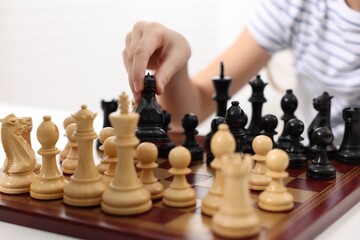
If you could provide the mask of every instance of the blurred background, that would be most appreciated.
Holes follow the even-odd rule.
[[[101,114],[100,101],[115,99],[123,90],[131,96],[126,73],[122,59],[122,51],[125,45],[125,36],[131,30],[134,23],[140,20],[159,22],[183,34],[191,44],[192,54],[189,65],[191,74],[195,74],[234,40],[240,33],[252,9],[258,4],[260,0],[229,0],[225,1],[215,0],[198,0],[194,1],[138,0],[125,1],[111,0],[65,0],[61,1],[47,0],[0,0],[0,102],[32,106],[62,111],[75,112],[85,103],[91,110]],[[291,53],[286,51],[278,54],[269,64],[274,81],[281,87],[277,91],[271,83],[266,87],[265,95],[268,100],[263,109],[263,114],[272,113],[281,118],[280,98],[285,94],[285,90],[293,87],[294,81],[291,62]],[[250,117],[251,113],[251,106],[248,99],[252,93],[248,85],[229,101],[236,100],[240,101],[240,105]],[[211,117],[199,129],[201,133],[207,133]],[[265,70],[261,72],[264,81],[269,81]],[[279,121],[279,131],[281,131],[281,121]]]

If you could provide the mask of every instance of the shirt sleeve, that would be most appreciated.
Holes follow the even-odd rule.
[[[248,20],[246,25],[249,30],[251,34],[260,46],[265,49],[268,53],[272,54],[276,52],[284,49],[291,48],[293,27],[296,21],[296,17],[300,8],[295,8],[292,6],[291,0],[263,0],[255,10],[250,16]]]

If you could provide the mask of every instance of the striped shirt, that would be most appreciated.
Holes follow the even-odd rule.
[[[303,109],[305,128],[310,124],[316,113],[312,106],[312,100],[326,91],[332,96],[331,121],[335,144],[340,144],[344,130],[342,115],[342,110],[346,107],[360,107],[360,13],[350,8],[344,0],[265,0],[249,19],[248,28],[258,44],[271,54],[284,49],[292,49],[294,57],[294,67],[298,77],[297,87],[294,91],[299,100],[299,107]]]

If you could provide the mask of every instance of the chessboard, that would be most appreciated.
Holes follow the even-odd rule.
[[[31,198],[29,194],[11,195],[0,193],[0,220],[11,223],[84,239],[182,239],[221,239],[210,230],[211,218],[201,213],[201,200],[208,192],[214,179],[214,171],[203,162],[190,164],[192,173],[187,176],[188,181],[197,193],[197,205],[190,208],[171,208],[164,206],[161,200],[154,203],[153,208],[145,213],[129,217],[123,217],[106,214],[98,207],[72,207],[64,204],[62,199],[58,200],[44,201]],[[289,175],[284,181],[288,190],[294,197],[295,205],[293,210],[279,213],[268,212],[258,208],[257,201],[259,192],[251,191],[251,196],[254,206],[260,217],[261,227],[260,233],[251,239],[312,239],[325,229],[354,205],[360,201],[360,166],[343,164],[333,160],[337,172],[335,180],[327,181],[308,180],[304,169],[288,169]],[[170,164],[166,159],[158,159],[159,166],[154,173],[166,188],[172,180],[172,176],[168,171]],[[181,136],[178,134],[171,137],[177,145],[182,141]]]

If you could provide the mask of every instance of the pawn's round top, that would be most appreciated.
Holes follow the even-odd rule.
[[[292,118],[294,119],[290,119],[286,124],[286,128],[288,135],[287,139],[293,140],[291,139],[298,140],[303,140],[303,138],[301,136],[304,130],[304,125],[302,121],[296,118]]]
[[[54,148],[57,141],[58,141],[59,137],[59,131],[57,127],[51,120],[51,116],[43,116],[43,121],[39,126],[37,130],[37,136],[38,140],[43,148]]]
[[[181,120],[182,127],[186,130],[195,130],[198,124],[198,119],[196,115],[191,113],[186,113]]]
[[[210,144],[211,150],[216,158],[220,158],[223,154],[228,153],[235,152],[236,146],[236,142],[234,137],[229,131],[229,126],[226,124],[221,124],[218,126],[218,130],[213,136]]]
[[[116,135],[115,134],[115,132],[113,127],[106,127],[102,129],[99,134],[99,139],[100,143],[104,144],[104,142],[108,137]]]
[[[328,127],[320,127],[315,129],[312,135],[312,140],[315,145],[313,147],[314,150],[323,151],[327,151],[331,149],[332,148],[329,148],[333,140],[333,135],[331,131]]]
[[[255,155],[252,157],[256,160],[255,156],[265,156],[273,147],[272,139],[265,135],[258,135],[253,139],[252,144],[253,151],[255,152]]]
[[[226,119],[224,117],[218,116],[214,118],[211,122],[211,130],[214,134],[218,129],[218,126],[223,123],[226,123]]]
[[[71,141],[76,141],[74,135],[75,130],[76,132],[76,123],[73,123],[69,124],[66,128],[66,134],[67,138]]]
[[[155,162],[158,156],[158,150],[155,144],[154,144],[150,142],[144,142],[140,144],[139,144],[136,150],[136,155],[138,160],[142,163],[150,163]]]
[[[268,169],[267,175],[271,177],[284,177],[288,176],[288,173],[284,170],[286,170],[289,164],[289,157],[287,153],[284,150],[280,149],[273,149],[268,152],[268,153],[266,157],[266,165]]]
[[[72,123],[76,123],[76,122],[75,118],[71,115],[67,117],[63,120],[63,126],[65,130],[67,126]]]
[[[110,137],[106,138],[103,144],[103,148],[104,152],[108,157],[113,158],[111,157],[116,157],[117,155],[116,149],[115,142],[116,137],[114,136],[108,136]]]
[[[268,133],[270,132],[274,132],[276,134],[275,130],[278,124],[278,120],[276,116],[271,114],[268,114],[264,116],[263,115],[261,124],[263,129]]]
[[[185,174],[190,172],[190,168],[189,170],[187,167],[190,163],[191,159],[191,155],[190,151],[186,148],[182,146],[178,146],[174,148],[169,152],[169,160],[170,164],[172,167],[172,169],[170,169],[171,173],[181,173]]]

